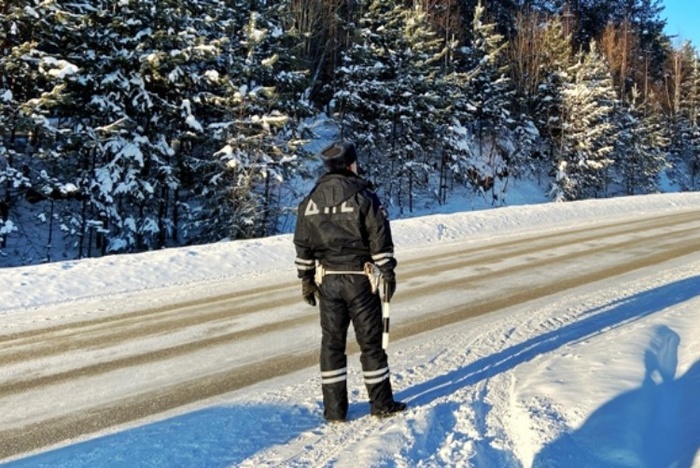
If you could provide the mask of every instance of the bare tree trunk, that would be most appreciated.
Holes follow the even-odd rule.
[[[545,45],[541,23],[543,19],[538,13],[533,12],[527,13],[519,12],[515,22],[518,33],[511,41],[507,49],[509,68],[517,94],[523,98],[518,100],[521,104],[520,112],[532,112],[539,85],[543,79],[542,73],[544,69],[543,65],[546,56]]]

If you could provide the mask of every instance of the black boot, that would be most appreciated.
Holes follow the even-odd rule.
[[[407,407],[406,403],[402,402],[393,401],[386,406],[380,407],[373,407],[371,411],[371,415],[380,418],[384,418],[389,417],[399,412],[404,411]]]
[[[327,410],[324,410],[324,414],[323,415],[325,420],[330,423],[340,423],[345,422],[347,416],[335,414],[329,414]]]

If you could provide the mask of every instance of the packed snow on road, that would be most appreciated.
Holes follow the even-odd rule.
[[[316,311],[301,301],[290,235],[0,270],[0,446],[7,466],[455,466],[492,467],[569,466],[699,466],[700,410],[695,400],[700,391],[700,194],[684,193],[511,207],[393,221],[399,286],[392,307],[391,371],[396,397],[410,405],[406,412],[384,420],[370,417],[356,349],[349,358],[350,421],[330,425],[323,422],[317,357],[320,334]]]

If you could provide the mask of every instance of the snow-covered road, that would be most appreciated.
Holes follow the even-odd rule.
[[[669,305],[692,298],[698,281],[679,266],[700,263],[700,212],[690,206],[672,210],[603,218],[596,222],[543,225],[470,239],[404,249],[400,254],[399,289],[393,304],[391,360],[399,396],[409,401],[412,409],[402,425],[390,420],[379,425],[365,417],[340,428],[308,430],[320,413],[313,398],[297,408],[299,434],[293,441],[250,454],[250,466],[281,463],[317,466],[367,454],[370,463],[384,451],[405,445],[407,418],[416,453],[403,454],[406,465],[423,458],[458,463],[474,457],[474,441],[501,440],[503,450],[476,450],[486,465],[517,465],[536,456],[520,438],[492,432],[484,418],[494,403],[527,412],[529,408],[510,402],[516,389],[537,401],[547,395],[529,393],[528,386],[506,371],[541,361],[547,353],[642,319],[658,309],[632,306],[652,290],[665,295]],[[32,451],[197,408],[228,395],[235,399],[255,388],[265,388],[283,376],[313,374],[316,363],[319,335],[316,310],[302,304],[290,262],[280,271],[261,271],[228,282],[227,278],[146,288],[139,291],[94,293],[77,300],[41,305],[9,315],[0,332],[0,460]],[[460,424],[459,411],[469,411],[470,427],[483,429],[485,434],[469,435],[441,447],[430,447],[445,436],[445,425]],[[450,412],[435,407],[436,402],[464,397],[471,402],[462,410],[457,402],[447,403]],[[358,418],[367,412],[354,407],[350,416]],[[458,346],[448,353],[444,339]],[[401,460],[401,454],[390,452],[387,459]],[[425,360],[411,363],[416,352]],[[352,399],[362,401],[363,393],[359,390]],[[387,430],[396,443],[386,444]],[[529,415],[530,422],[546,415]],[[560,417],[553,422],[564,424],[566,418]]]

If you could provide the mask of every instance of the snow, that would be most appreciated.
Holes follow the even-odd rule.
[[[75,65],[63,60],[57,60],[51,57],[46,57],[41,60],[43,65],[50,68],[47,73],[51,76],[58,79],[63,79],[67,76],[73,75],[79,72],[79,68]]]
[[[5,460],[9,466],[327,466],[457,466],[461,467],[622,466],[700,466],[700,411],[694,400],[700,392],[700,253],[691,249],[669,260],[619,273],[604,281],[584,282],[514,306],[497,307],[485,314],[390,342],[389,355],[396,398],[409,402],[407,413],[380,421],[369,416],[357,353],[349,356],[350,421],[339,425],[325,425],[321,416],[320,385],[315,365],[247,387],[116,427]],[[266,238],[0,270],[0,336],[32,330],[50,323],[65,323],[222,294],[234,287],[259,287],[267,281],[282,282],[295,277],[291,235]],[[392,224],[399,263],[399,286],[392,312],[392,325],[406,323],[427,307],[448,310],[482,295],[486,309],[508,292],[526,290],[533,278],[523,274],[512,283],[495,281],[475,288],[465,284],[463,294],[415,294],[424,278],[405,280],[409,263],[431,252],[445,255],[470,247],[477,253],[495,243],[532,239],[533,244],[573,229],[604,229],[612,223],[659,219],[668,215],[697,213],[700,193],[677,193],[564,203],[547,203],[395,220]],[[12,420],[36,413],[59,414],[62,403],[35,395],[34,400],[11,404],[0,396],[0,431]],[[128,394],[139,379],[150,378],[157,386],[163,377],[124,372],[103,388],[75,388],[64,382],[65,398],[99,398],[96,393]],[[613,267],[643,255],[643,251],[608,250],[601,258],[573,264],[583,272],[599,263]],[[231,350],[232,356],[249,364],[260,358],[255,350],[273,353],[280,345],[280,333],[263,336],[248,353]],[[218,363],[199,355],[180,357],[182,366],[216,367]],[[482,270],[518,269],[516,255],[482,266]],[[301,331],[312,350],[317,348],[317,322]],[[300,301],[284,306],[288,315],[311,310]],[[264,323],[277,315],[261,314],[240,320]],[[632,226],[628,233],[615,235],[632,244],[638,235]],[[554,279],[570,274],[564,270],[537,273]],[[436,273],[442,282],[460,279]],[[0,361],[0,381],[8,378]],[[563,256],[576,256],[570,249]]]

